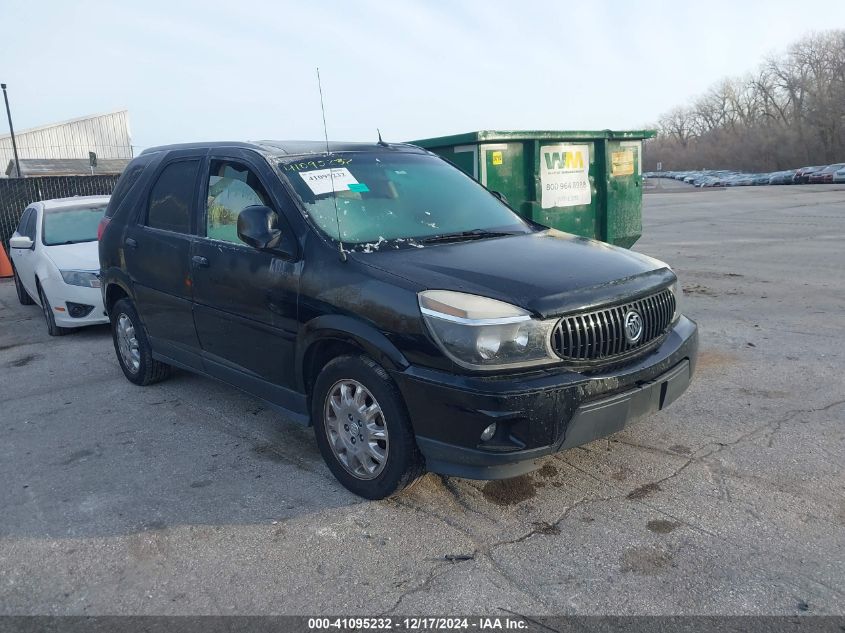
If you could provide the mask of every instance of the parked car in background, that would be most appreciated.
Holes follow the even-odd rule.
[[[839,163],[830,165],[825,168],[810,175],[809,182],[812,184],[821,184],[832,183],[834,173],[845,166],[845,163]]]
[[[794,184],[806,184],[809,182],[809,178],[812,173],[819,171],[825,167],[823,166],[806,166],[808,167],[803,167],[797,170],[794,176],[793,181]]]
[[[820,166],[816,169],[811,171],[806,174],[806,184],[820,184],[822,180],[822,172],[827,169],[828,165],[823,165],[825,166]]]
[[[844,167],[834,172],[832,183],[841,183],[845,182],[845,167]]]
[[[24,210],[17,230],[10,240],[10,256],[18,299],[22,305],[38,304],[42,309],[50,336],[64,335],[69,329],[89,325],[108,322],[103,306],[100,284],[100,270],[97,239],[99,223],[109,203],[109,196],[90,196],[40,201],[32,204]]]
[[[793,184],[793,178],[796,170],[786,170],[784,171],[774,172],[770,174],[768,184],[773,185]]]
[[[498,197],[442,158],[409,144],[335,144],[327,154],[325,142],[265,142],[259,143],[201,143],[147,149],[131,162],[118,183],[102,225],[100,252],[104,295],[118,361],[127,380],[142,386],[164,379],[173,366],[212,376],[265,400],[292,420],[314,425],[317,444],[331,472],[350,490],[369,499],[395,494],[426,470],[476,479],[509,478],[538,468],[536,459],[621,430],[634,417],[660,410],[682,394],[691,380],[697,357],[697,327],[680,313],[681,284],[668,265],[635,252],[542,227],[518,216]]]
[[[672,178],[700,188],[745,186],[754,185],[783,185],[815,183],[827,183],[834,182],[834,173],[845,164],[839,163],[834,165],[810,166],[794,169],[762,173],[747,173],[730,170],[712,170],[649,172],[650,177],[657,178]]]
[[[753,177],[749,174],[737,174],[735,178],[731,179],[730,186],[748,186],[753,185]]]

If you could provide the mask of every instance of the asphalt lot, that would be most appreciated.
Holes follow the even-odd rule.
[[[686,395],[668,409],[612,437],[547,459],[541,471],[511,481],[485,483],[430,475],[399,499],[367,503],[345,491],[322,464],[311,431],[285,422],[255,400],[219,383],[181,372],[163,384],[141,389],[127,382],[118,368],[107,327],[49,340],[38,306],[19,306],[10,280],[0,286],[0,613],[77,614],[296,613],[369,614],[493,613],[550,614],[845,614],[845,252],[845,186],[783,186],[646,194],[643,237],[635,248],[674,264],[686,288],[685,312],[699,323],[703,348],[695,381]]]

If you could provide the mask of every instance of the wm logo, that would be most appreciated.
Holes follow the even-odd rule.
[[[549,152],[544,154],[547,169],[584,169],[583,153],[579,151],[574,152]]]

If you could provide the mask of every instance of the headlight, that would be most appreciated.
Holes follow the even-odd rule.
[[[675,300],[675,310],[672,319],[672,323],[674,323],[678,320],[682,313],[682,308],[683,292],[680,280],[677,280],[670,288]]]
[[[533,319],[528,312],[518,307],[494,299],[452,291],[432,290],[419,293],[419,304],[425,321],[433,336],[447,356],[460,366],[475,369],[490,369],[544,364],[561,360],[550,350],[550,337],[556,321],[550,320],[544,321]]]
[[[100,288],[101,284],[98,274],[93,272],[69,270],[67,271],[60,271],[63,279],[66,284],[85,287]]]

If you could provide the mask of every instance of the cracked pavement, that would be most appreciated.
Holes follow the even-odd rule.
[[[609,438],[544,459],[540,470],[514,480],[489,483],[428,475],[398,499],[369,503],[350,494],[334,480],[320,458],[311,431],[286,422],[252,398],[219,383],[181,372],[165,383],[142,389],[127,383],[118,367],[107,328],[96,328],[49,340],[38,307],[18,305],[11,281],[0,281],[0,588],[0,614],[507,614],[845,614],[845,285],[845,186],[792,186],[648,193],[645,197],[644,236],[634,248],[672,263],[688,292],[683,310],[700,325],[701,357],[691,389],[671,407]]]

